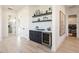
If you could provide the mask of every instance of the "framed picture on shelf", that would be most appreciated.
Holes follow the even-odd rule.
[[[65,15],[61,10],[59,13],[59,23],[60,21],[59,25],[60,23],[59,31],[59,35],[62,36],[65,32],[66,26],[66,22]]]

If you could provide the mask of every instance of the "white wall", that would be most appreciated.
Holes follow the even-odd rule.
[[[19,31],[20,29],[19,34],[22,38],[23,37],[27,38],[28,41],[29,37],[29,19],[30,21],[29,16],[29,7],[27,6],[25,7],[18,11],[20,12],[17,13],[19,25]]]
[[[2,10],[3,14],[2,12],[2,35],[3,37],[7,37],[8,35],[8,20],[6,15],[7,15],[6,11]]]
[[[2,39],[2,7],[0,5],[0,42]]]
[[[73,8],[69,8],[71,9],[67,8],[66,11],[67,9],[66,13],[67,11],[67,22],[68,20],[68,15],[77,15],[77,22],[76,20],[77,28],[77,38],[79,38],[79,8],[77,7]],[[68,34],[67,33],[67,35],[68,35]]]
[[[68,20],[68,24],[77,24],[77,18],[75,17],[69,17]]]
[[[60,9],[65,15],[65,6],[61,5],[57,5],[52,7],[53,8],[52,13],[53,11],[52,18],[52,40],[53,42],[52,43],[53,47],[52,45],[52,50],[56,51],[57,49],[62,43],[65,39],[66,35],[66,31],[65,30],[65,34],[61,36],[59,34],[59,26],[60,22],[59,19],[60,21],[59,15]]]

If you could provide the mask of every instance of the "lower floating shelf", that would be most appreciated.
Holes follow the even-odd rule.
[[[42,20],[40,21],[32,21],[32,23],[43,22],[53,21],[51,20]]]

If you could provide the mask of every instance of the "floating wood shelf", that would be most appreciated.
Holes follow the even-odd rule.
[[[51,12],[47,12],[49,13],[46,13],[38,15],[32,16],[33,17],[38,17],[46,15],[49,15],[53,13]]]
[[[51,20],[42,20],[40,21],[32,21],[32,23],[43,22],[53,21]]]

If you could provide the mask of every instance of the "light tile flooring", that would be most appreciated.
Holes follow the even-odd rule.
[[[10,35],[9,37],[5,38],[1,41],[0,42],[0,52],[3,53],[49,53],[52,51],[50,49],[45,46],[32,41],[22,38],[18,41],[17,37],[14,35]],[[74,37],[68,37],[61,45],[58,49],[57,52],[60,52],[65,53],[63,52],[68,53],[69,53],[72,52],[70,53],[74,52],[78,52],[79,54],[79,39],[78,39]]]
[[[0,52],[3,53],[47,53],[52,51],[47,47],[45,46],[32,41],[30,41],[26,39],[22,38],[22,40],[21,38],[19,42],[18,39],[15,37],[17,36],[11,35],[7,38],[4,38],[0,43]]]
[[[61,45],[57,51],[57,52],[68,53],[79,53],[79,39],[78,39],[75,37],[68,37]]]

